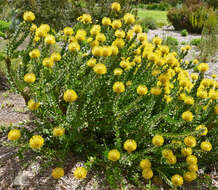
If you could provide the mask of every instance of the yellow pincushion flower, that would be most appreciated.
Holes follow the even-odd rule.
[[[123,39],[119,38],[118,38],[111,44],[114,46],[118,47],[119,48],[123,48],[125,44],[125,41]]]
[[[93,68],[94,72],[100,75],[106,74],[107,73],[107,69],[105,65],[100,63],[96,64]]]
[[[177,174],[175,175],[173,175],[171,179],[172,184],[177,187],[179,187],[183,185],[183,180],[182,176],[181,176]]]
[[[146,95],[148,91],[147,87],[144,85],[139,85],[137,88],[137,94],[142,95]]]
[[[77,18],[77,20],[86,24],[91,23],[92,22],[92,18],[91,15],[87,14],[83,14],[83,15]]]
[[[31,33],[32,32],[36,31],[37,27],[37,25],[33,24],[32,25],[30,29]]]
[[[185,148],[183,148],[182,147],[181,152],[183,156],[188,156],[192,154],[192,149],[189,147]]]
[[[116,30],[115,32],[115,36],[118,38],[125,38],[125,32],[122,30]]]
[[[197,176],[196,172],[192,172],[188,171],[187,173],[186,171],[183,175],[183,179],[184,177],[185,181],[190,182],[196,179],[197,177]]]
[[[128,153],[130,153],[135,150],[136,150],[137,146],[137,142],[136,144],[135,140],[131,139],[129,139],[125,141],[123,147]]]
[[[35,20],[35,16],[33,12],[29,11],[25,11],[27,12],[24,12],[23,17],[24,20],[30,22]]]
[[[107,17],[104,17],[102,20],[102,25],[107,26],[111,25],[111,19]]]
[[[135,22],[135,18],[134,15],[130,14],[131,13],[126,13],[124,16],[124,20],[125,24],[133,24]]]
[[[90,67],[94,67],[96,64],[96,59],[94,58],[89,59],[86,63],[86,65]]]
[[[122,25],[121,21],[117,19],[118,20],[114,20],[111,25],[112,25],[113,30],[114,29],[118,29],[122,27]]]
[[[115,162],[116,161],[120,159],[120,153],[117,149],[113,149],[109,151],[108,155],[108,159]]]
[[[54,36],[49,34],[48,36],[47,34],[44,40],[45,43],[49,45],[55,44],[56,43],[55,38]]]
[[[113,91],[117,93],[118,94],[123,93],[125,90],[125,84],[124,86],[123,82],[115,82],[113,85]]]
[[[119,12],[121,8],[120,4],[117,2],[113,2],[111,6],[111,9],[115,11]]]
[[[8,140],[15,141],[13,140],[18,140],[21,136],[21,134],[20,130],[16,129],[14,129],[10,130],[10,132],[8,134]]]
[[[168,149],[164,149],[163,151],[162,149],[162,156],[166,158],[173,156],[173,154],[172,150]]]
[[[151,164],[150,160],[146,159],[142,159],[144,160],[141,160],[140,165],[141,169],[144,169],[151,168]]]
[[[210,89],[209,94],[209,98],[213,100],[214,100],[218,99],[218,91],[213,90],[215,89]]]
[[[32,149],[40,149],[44,144],[44,140],[42,136],[38,135],[35,135],[29,140],[29,144]]]
[[[167,158],[166,160],[168,164],[175,164],[177,161],[176,156],[172,155],[168,157]]]
[[[54,64],[53,60],[49,57],[48,58],[44,58],[42,63],[43,65],[44,66],[48,68],[52,68],[54,65]]]
[[[183,120],[187,122],[191,122],[192,121],[194,116],[193,116],[192,112],[188,111],[184,112],[183,111],[182,118]]]
[[[155,135],[152,139],[152,144],[154,144],[156,146],[162,146],[164,142],[164,138],[160,135]]]
[[[138,24],[137,24],[133,26],[133,31],[136,33],[142,33],[142,26]]]
[[[78,97],[76,92],[74,90],[70,89],[69,89],[65,91],[64,94],[63,99],[67,102],[72,102],[76,101]]]
[[[31,98],[28,102],[27,107],[28,105],[28,109],[32,111],[37,110],[40,105],[40,103],[38,102],[36,102],[32,99]]]
[[[205,142],[202,142],[200,146],[202,150],[207,151],[211,151],[212,147],[211,143],[207,141],[203,141]]]
[[[135,56],[133,60],[134,63],[139,63],[137,64],[141,63],[141,56]]]
[[[207,127],[204,125],[198,125],[196,128],[196,130],[203,130],[201,134],[199,135],[203,136],[207,135],[208,131]]]
[[[118,76],[122,75],[123,71],[121,68],[117,68],[115,69],[114,70],[114,75]]]
[[[198,170],[198,165],[196,164],[191,164],[188,166],[188,170],[192,172],[197,172]]]
[[[193,73],[189,76],[191,76],[192,80],[197,80],[198,78],[198,74],[194,73]]]
[[[127,33],[126,39],[129,40],[131,40],[132,39],[134,35],[134,31],[133,30],[129,30]]]
[[[62,127],[55,127],[53,130],[53,136],[57,137],[58,135],[58,137],[64,135],[65,131],[66,130]]]
[[[186,160],[187,164],[191,165],[192,164],[197,164],[198,161],[196,156],[192,155],[190,155],[186,157]]]
[[[131,86],[132,85],[132,81],[127,81],[126,84],[126,86]]]
[[[194,98],[189,96],[186,96],[184,99],[184,103],[189,105],[193,105],[194,103]]]
[[[71,52],[75,52],[80,50],[80,44],[79,46],[78,42],[71,42],[68,47],[68,48]]]
[[[151,94],[156,95],[160,95],[162,91],[159,87],[154,87],[152,88],[151,89]]]
[[[99,25],[93,25],[90,31],[90,32],[91,35],[95,35],[99,34],[101,30],[101,26]]]
[[[186,51],[191,50],[191,46],[190,45],[186,45],[188,46],[185,46],[185,49],[188,50]]]
[[[102,56],[106,56],[105,57],[113,55],[112,54],[112,50],[111,46],[103,46],[102,49]]]
[[[61,56],[60,53],[55,52],[51,54],[51,58],[53,62],[54,61],[57,62],[61,60]]]
[[[196,65],[199,63],[197,59],[194,59],[192,63]]]
[[[29,56],[32,58],[36,58],[40,57],[40,53],[39,49],[33,49],[30,53],[29,51]]]
[[[218,106],[215,106],[214,109],[215,114],[218,114]]]
[[[143,169],[142,174],[143,178],[146,179],[151,179],[153,176],[153,171],[149,168],[145,168],[147,169]]]
[[[56,168],[52,170],[52,174],[51,174],[54,179],[58,179],[64,176],[64,169],[62,168],[58,168],[60,167]]]
[[[138,33],[137,35],[137,39],[141,42],[146,41],[147,40],[147,36],[146,33]]]
[[[92,53],[95,57],[96,56],[102,56],[102,47],[98,46],[95,46],[94,48],[93,46]]]
[[[44,37],[48,34],[47,33],[46,27],[41,27],[40,25],[40,27],[36,29],[35,35],[38,37]]]
[[[72,28],[70,27],[65,27],[64,30],[64,35],[70,36],[73,35],[74,32]]]
[[[191,147],[195,147],[196,145],[196,141],[195,137],[191,136],[187,136],[184,140],[185,145]]]
[[[216,74],[212,74],[211,77],[214,79],[217,77]]]
[[[164,98],[167,103],[171,102],[172,101],[172,97],[169,95],[164,95]]]
[[[26,75],[25,73],[24,80],[25,82],[30,83],[34,83],[36,79],[36,78],[35,74],[31,73],[27,73]]]
[[[162,41],[162,39],[158,37],[154,37],[152,40],[152,42],[156,45],[161,45]]]
[[[106,39],[105,35],[102,33],[98,33],[96,36],[96,40],[100,42],[104,42]]]
[[[208,64],[204,63],[202,63],[197,66],[197,67],[200,72],[206,72],[209,68]]]
[[[75,38],[79,41],[84,41],[86,39],[86,35],[87,35],[86,31],[82,29],[78,29],[76,33]]]
[[[74,177],[77,179],[82,179],[86,178],[87,174],[87,172],[86,168],[82,167],[80,167],[76,168],[76,170],[74,172]]]
[[[47,24],[41,24],[39,28],[41,28],[47,32],[51,31],[50,30],[50,26]]]

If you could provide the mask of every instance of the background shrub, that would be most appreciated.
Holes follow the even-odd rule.
[[[196,39],[192,39],[190,43],[191,45],[195,46],[199,46],[201,42],[201,38],[194,38]]]
[[[188,35],[188,31],[185,29],[181,31],[181,36],[185,36],[184,37]]]
[[[179,42],[178,41],[176,38],[169,36],[168,35],[166,39],[164,39],[163,44],[167,45],[167,47],[168,45],[171,50],[172,51],[177,51],[178,49]]]
[[[139,21],[140,24],[149,29],[157,29],[158,27],[155,19],[151,17],[145,17],[140,20]]]

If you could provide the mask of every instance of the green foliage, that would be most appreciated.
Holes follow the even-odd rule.
[[[113,190],[124,186],[124,177],[130,183],[140,186],[142,171],[139,166],[141,159],[149,159],[152,164],[151,169],[154,175],[158,176],[170,186],[174,188],[170,179],[175,174],[183,175],[187,168],[186,158],[181,155],[181,149],[190,145],[183,142],[185,137],[192,136],[197,139],[197,145],[193,147],[193,154],[199,158],[198,164],[207,167],[201,159],[204,155],[210,155],[200,148],[200,143],[210,137],[201,137],[202,130],[195,130],[196,126],[203,124],[210,126],[218,122],[214,111],[217,101],[213,94],[214,86],[208,86],[208,98],[200,98],[196,92],[202,90],[202,80],[205,79],[204,72],[199,71],[199,77],[197,81],[191,80],[188,71],[196,66],[191,62],[187,65],[182,61],[189,51],[187,46],[185,51],[169,52],[169,48],[161,44],[162,40],[156,36],[149,44],[144,33],[136,35],[141,28],[136,25],[122,23],[121,29],[126,33],[134,31],[135,35],[124,37],[122,43],[117,44],[117,30],[110,26],[101,26],[101,33],[105,34],[106,40],[99,41],[99,46],[91,46],[90,37],[96,39],[95,35],[91,35],[90,30],[94,24],[78,22],[73,27],[74,33],[72,37],[59,32],[55,37],[59,47],[55,50],[54,45],[49,45],[42,36],[38,42],[34,42],[35,32],[30,31],[32,23],[28,22],[21,22],[8,44],[7,49],[6,63],[7,73],[13,88],[23,96],[28,107],[37,118],[33,120],[34,126],[31,130],[25,127],[21,127],[22,136],[18,141],[20,150],[19,154],[22,158],[22,152],[29,149],[29,139],[36,134],[41,135],[44,140],[44,146],[34,152],[39,154],[57,157],[61,162],[57,165],[62,165],[69,154],[80,155],[83,159],[88,160],[85,165],[87,170],[97,169],[105,171],[107,180]],[[167,157],[162,155],[163,149],[171,149],[177,160],[176,163],[171,164],[167,163]],[[53,129],[58,126],[64,128],[66,133],[57,138],[53,133]],[[169,36],[164,43],[169,45],[171,49],[178,45],[178,41]],[[134,150],[127,152],[132,146],[123,146],[127,139],[133,139],[137,145]],[[113,149],[117,149],[121,155],[115,162],[114,156],[109,159],[108,152]],[[181,116],[187,110],[193,113],[193,118],[189,122]],[[18,57],[22,59],[16,70],[11,69],[14,63],[10,61]],[[116,13],[112,10],[111,19],[123,18],[123,13]],[[54,62],[52,55],[54,51],[61,54],[61,59]],[[41,52],[39,57],[35,58],[30,54],[35,48]],[[36,80],[26,80],[26,74],[35,74]],[[91,58],[96,59],[96,65],[91,66],[87,63]],[[51,57],[53,65],[43,64],[46,59]],[[74,90],[77,98],[71,94],[65,95],[68,89]],[[122,75],[113,74],[116,68],[122,69]],[[159,95],[152,93],[154,87],[161,89]],[[186,103],[187,97],[195,99],[193,104]],[[28,41],[24,49],[17,48],[28,39]],[[146,187],[150,189],[157,189],[150,182]],[[118,49],[117,54],[112,52],[115,45]],[[118,89],[115,85],[118,81],[122,82]],[[155,135],[159,139],[155,142],[151,141]],[[162,141],[156,135],[160,135],[165,141]],[[186,95],[181,99],[181,92]],[[78,47],[77,51],[70,47]],[[208,106],[207,110],[202,108]],[[85,30],[86,35],[81,30]]]
[[[169,46],[170,49],[174,51],[175,50],[177,50],[179,43],[177,39],[173,37],[169,36],[167,36],[167,37],[164,41],[163,43]]]
[[[188,31],[185,29],[181,31],[181,36],[185,36],[184,37],[188,36]]]
[[[156,3],[148,4],[146,7],[146,9],[151,10],[160,10],[165,11],[169,9],[170,8],[170,4],[169,4],[165,2],[159,2],[161,3]]]
[[[196,0],[195,4],[191,1],[186,1],[186,4],[183,4],[181,8],[174,8],[170,9],[167,15],[168,19],[172,24],[176,30],[179,30],[186,29],[190,32],[199,33],[201,33],[202,30],[205,22],[206,22],[208,15],[209,10],[210,12],[210,7],[209,9],[206,5],[198,1],[200,0]]]
[[[194,38],[196,39],[192,39],[190,43],[191,45],[196,46],[200,46],[201,42],[201,38]]]
[[[147,28],[150,29],[157,29],[157,27],[158,29],[157,24],[154,18],[150,17],[146,17],[142,18],[139,22],[142,26]]]

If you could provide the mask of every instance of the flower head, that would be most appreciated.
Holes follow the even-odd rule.
[[[153,176],[153,171],[149,168],[145,168],[147,169],[143,169],[142,174],[143,178],[146,179],[151,179]]]
[[[155,135],[152,139],[152,144],[154,144],[156,146],[162,146],[164,142],[164,138],[160,135]]]
[[[57,136],[55,137],[59,136],[57,137],[64,135],[65,131],[66,130],[62,127],[55,127],[53,130],[53,136]]]
[[[188,148],[183,148],[182,147],[181,152],[183,156],[188,156],[192,154],[192,150],[189,146]]]
[[[13,140],[18,140],[21,136],[21,134],[20,130],[16,129],[14,129],[10,130],[10,132],[8,134],[8,140],[15,141]]]
[[[26,11],[23,16],[23,19],[26,21],[30,22],[35,20],[35,16],[33,12],[29,11]]]
[[[182,118],[182,119],[186,121],[187,122],[191,122],[193,120],[193,116],[192,112],[188,111],[184,112],[183,111]]]
[[[123,93],[125,90],[125,84],[124,86],[123,82],[115,82],[113,85],[113,91],[117,93],[118,94]]]
[[[121,8],[120,4],[118,2],[114,2],[113,4],[112,2],[111,9],[118,12],[119,12]]]
[[[197,164],[198,161],[196,156],[192,155],[190,155],[186,157],[186,160],[187,164],[191,165],[192,164]]]
[[[94,72],[100,75],[106,74],[107,73],[107,69],[105,65],[100,63],[96,64],[93,68]]]
[[[206,72],[209,68],[208,64],[204,63],[202,63],[197,66],[199,67],[197,67],[200,72]]]
[[[32,111],[37,110],[40,105],[40,103],[38,102],[36,102],[32,99],[31,98],[28,102],[27,107],[28,105],[28,109]]]
[[[117,149],[113,149],[109,151],[108,155],[108,159],[115,162],[116,161],[120,159],[120,153]]]
[[[29,56],[32,58],[36,58],[40,57],[40,53],[39,49],[33,49],[30,53],[29,51]]]
[[[136,150],[137,146],[137,142],[136,144],[135,140],[131,139],[129,139],[125,141],[123,147],[128,153],[130,153],[135,150]]]
[[[26,75],[25,73],[24,80],[25,82],[30,83],[34,83],[36,79],[36,78],[35,74],[31,73],[27,73]]]
[[[126,13],[124,16],[124,20],[125,24],[133,24],[135,22],[135,18],[134,15],[130,14],[131,13]]]
[[[199,134],[202,136],[203,136],[207,135],[208,131],[207,127],[204,125],[198,125],[196,128],[196,130],[200,130],[203,132]]]
[[[32,149],[40,149],[44,144],[44,140],[42,136],[38,135],[36,135],[32,136],[33,137],[29,140],[29,144]]]
[[[64,169],[62,168],[58,168],[60,167],[56,168],[52,170],[52,174],[51,174],[54,179],[58,179],[64,176]]]
[[[192,172],[188,171],[189,172],[186,172],[183,174],[183,178],[188,182],[190,182],[196,179],[197,177],[197,176],[196,172]]]
[[[148,91],[147,87],[144,85],[139,85],[137,88],[137,94],[142,95],[146,95]]]
[[[173,175],[171,179],[172,184],[177,187],[178,185],[178,187],[182,186],[183,182],[183,179],[180,175],[176,174],[177,175]]]
[[[72,28],[70,27],[65,27],[64,30],[64,35],[71,36],[74,32]]]
[[[191,147],[195,147],[196,145],[196,141],[195,137],[191,136],[187,136],[184,140],[185,145]]]
[[[205,142],[202,142],[200,146],[202,150],[207,151],[211,151],[212,147],[211,143],[207,141],[203,141]]]
[[[142,159],[144,160],[141,160],[140,165],[141,169],[151,168],[151,164],[150,160],[146,159]]]
[[[72,102],[76,101],[78,97],[76,92],[74,90],[70,89],[69,89],[65,91],[64,94],[63,99],[67,102]]]
[[[87,170],[83,167],[79,167],[75,169],[77,170],[74,171],[74,177],[77,179],[82,179],[86,178],[87,172]]]

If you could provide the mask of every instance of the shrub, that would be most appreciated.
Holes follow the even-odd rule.
[[[199,46],[201,42],[201,38],[194,38],[196,39],[192,39],[190,43],[191,45],[195,46]]]
[[[216,85],[216,81],[204,78],[204,73],[209,69],[206,63],[197,65],[199,76],[192,81],[187,70],[195,67],[194,61],[187,64],[181,61],[189,50],[191,46],[184,46],[180,52],[169,52],[168,46],[162,44],[162,39],[158,37],[153,38],[151,43],[147,41],[146,35],[142,30],[141,26],[135,23],[134,15],[128,14],[118,20],[113,20],[119,18],[119,12],[112,11],[112,24],[106,19],[101,26],[92,24],[90,15],[84,15],[78,18],[79,22],[72,28],[65,28],[64,33],[60,33],[58,39],[50,33],[48,25],[41,25],[35,32],[31,22],[35,16],[31,12],[25,13],[25,22],[21,23],[8,45],[6,63],[11,83],[23,96],[28,107],[36,117],[34,121],[35,125],[32,129],[23,127],[18,130],[12,129],[8,134],[8,139],[12,141],[18,141],[22,150],[27,150],[29,146],[36,154],[52,155],[62,161],[51,172],[55,179],[64,176],[64,170],[59,167],[64,165],[65,158],[72,153],[79,155],[88,160],[85,165],[76,169],[73,176],[78,179],[84,179],[89,171],[103,169],[112,188],[117,190],[124,178],[135,185],[140,184],[141,176],[145,179],[150,179],[154,176],[160,180],[164,180],[172,188],[183,185],[183,174],[186,181],[193,181],[197,176],[197,158],[199,165],[205,166],[201,157],[213,150],[209,142],[200,143],[206,140],[207,127],[216,120],[217,108],[216,103],[217,92],[213,85],[207,86],[207,81]],[[22,62],[14,73],[11,69],[12,64],[10,60],[15,56],[22,56]],[[29,39],[27,47],[23,50],[16,49],[26,38]],[[60,52],[52,51],[54,45],[59,39]],[[113,8],[118,9],[118,3]]]
[[[169,4],[165,2],[160,2],[162,3],[156,3],[148,4],[146,7],[146,9],[151,10],[160,10],[165,11],[169,9],[170,7],[170,5]]]
[[[170,49],[174,51],[178,51],[177,50],[179,43],[177,39],[173,37],[169,36],[167,36],[167,37],[164,41],[163,43],[168,46],[169,46]]]
[[[145,27],[147,27],[149,29],[157,29],[158,27],[155,19],[151,17],[143,17],[140,21],[139,19],[139,23]]]
[[[187,37],[186,36],[188,35],[188,31],[185,29],[181,31],[181,36]]]

